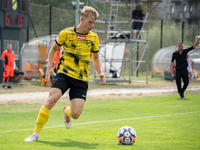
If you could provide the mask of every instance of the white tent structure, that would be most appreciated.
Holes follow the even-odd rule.
[[[106,43],[105,45],[101,47],[99,52],[100,54],[100,58],[102,66],[102,69],[104,73],[105,73],[107,77],[111,77],[110,70],[111,69],[115,70],[118,78],[119,77],[120,77],[121,70],[123,57],[124,57],[125,46],[125,42],[109,42],[111,43]]]

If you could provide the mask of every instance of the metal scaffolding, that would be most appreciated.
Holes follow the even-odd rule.
[[[99,12],[101,17],[96,21],[97,27],[92,30],[99,35],[101,48],[100,49],[101,60],[103,71],[107,77],[107,82],[129,82],[129,84],[133,82],[144,82],[148,83],[148,43],[149,45],[148,38],[148,20],[149,14],[153,8],[151,2],[157,2],[157,5],[154,5],[155,8],[162,0],[88,0],[88,4],[92,6]],[[139,4],[147,6],[147,11],[144,20],[137,20],[137,22],[143,22],[141,30],[132,30],[132,22],[134,21],[132,18],[132,12]],[[146,81],[134,81],[135,76],[138,76],[138,71],[141,63],[146,63]],[[111,68],[115,70],[114,74],[119,76],[116,78],[112,78],[110,72]],[[116,54],[115,49],[118,50],[117,52],[119,55],[119,48],[122,48],[124,55],[120,54],[120,56]],[[123,17],[119,16],[124,13],[123,10],[127,12],[129,16]],[[132,37],[132,34],[136,32],[136,38]],[[99,82],[99,79],[94,79],[94,82]],[[128,67],[127,71],[121,71]],[[141,33],[144,34],[141,39]],[[106,8],[103,12],[102,8]],[[137,56],[136,60],[135,60],[134,56]],[[126,45],[123,48],[123,43]],[[117,63],[119,65],[113,65]],[[144,57],[146,53],[146,58]],[[97,75],[95,73],[95,78]]]

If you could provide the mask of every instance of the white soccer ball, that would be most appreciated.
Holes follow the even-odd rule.
[[[133,145],[131,144],[135,143],[137,135],[136,136],[136,132],[132,127],[126,126],[123,127],[118,130],[117,136],[118,140],[121,144],[128,145]]]

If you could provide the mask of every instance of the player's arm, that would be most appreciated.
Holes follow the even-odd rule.
[[[195,46],[199,43],[200,39],[200,37],[197,37],[197,41],[193,44],[193,48],[195,48]]]
[[[53,61],[55,58],[57,51],[60,47],[55,41],[49,52],[48,59],[47,68],[45,77],[48,83],[50,80],[50,75],[54,74],[53,73],[53,71],[52,67]]]
[[[5,53],[3,51],[1,58],[2,63],[3,62],[4,65],[5,63]]]
[[[172,66],[174,62],[175,58],[174,59],[174,54],[173,52],[172,57],[169,69],[169,71],[170,75],[173,71],[172,70]]]
[[[1,62],[2,60],[3,64],[5,63],[5,59],[1,57]]]
[[[106,82],[106,77],[102,72],[101,67],[101,63],[99,57],[99,53],[98,52],[96,53],[92,53],[92,58],[94,67],[102,81],[103,81],[104,85]]]
[[[169,71],[170,75],[172,72],[172,68],[173,62],[171,60]]]

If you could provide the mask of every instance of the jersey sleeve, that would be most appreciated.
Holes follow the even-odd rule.
[[[94,46],[92,48],[92,52],[95,53],[99,52],[99,39],[97,35],[96,34],[95,43],[94,41]]]
[[[3,52],[1,58],[5,58],[5,54],[7,53]]]
[[[56,40],[55,40],[58,45],[61,46],[65,43],[66,39],[66,35],[67,35],[65,31],[66,30],[62,30],[57,37]]]
[[[186,51],[188,53],[190,51],[194,49],[194,47],[193,46],[189,47],[183,50]]]

